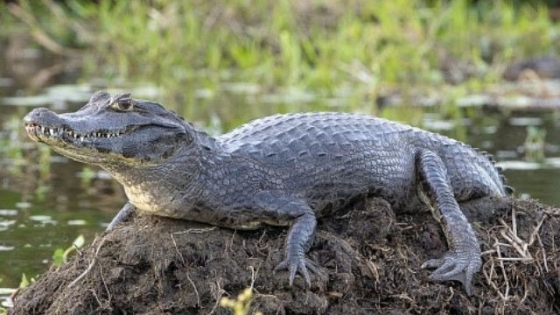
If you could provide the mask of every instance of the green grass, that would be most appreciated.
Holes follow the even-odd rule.
[[[21,0],[21,10],[34,19],[26,24],[29,30],[48,38],[61,47],[73,48],[83,58],[84,80],[100,76],[116,86],[121,82],[150,83],[163,88],[163,102],[176,109],[178,104],[192,106],[198,101],[191,96],[201,87],[217,94],[223,82],[244,82],[258,84],[262,93],[283,92],[294,87],[320,97],[340,97],[343,91],[351,91],[351,107],[360,109],[388,91],[394,91],[402,94],[437,93],[449,96],[450,105],[458,97],[483,90],[486,86],[500,81],[503,68],[507,64],[527,56],[558,53],[560,27],[549,20],[546,8],[532,4],[524,4],[514,7],[506,1],[472,3],[466,0],[446,1],[370,0],[295,0],[261,1],[237,0],[228,1],[206,0],[183,1],[163,0],[145,2],[100,0],[98,4],[88,1],[67,0],[64,6],[48,0],[34,2]],[[449,69],[468,69],[469,76],[456,78],[453,85],[446,77]]]

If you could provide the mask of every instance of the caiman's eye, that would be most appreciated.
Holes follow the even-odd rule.
[[[111,107],[119,111],[132,111],[134,106],[133,100],[130,95],[131,94],[122,94],[124,95],[119,95],[114,98]]]

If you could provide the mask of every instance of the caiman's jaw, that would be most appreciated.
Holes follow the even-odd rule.
[[[72,142],[74,146],[79,146],[79,143],[83,144],[86,141],[95,141],[104,138],[110,139],[111,138],[119,137],[132,132],[139,127],[132,126],[119,130],[100,130],[87,133],[81,133],[64,126],[45,126],[32,121],[25,123],[25,127],[28,134],[34,141],[50,143],[65,142],[67,143]]]
[[[133,132],[139,127],[131,126],[118,130],[99,130],[85,133],[74,130],[66,126],[44,125],[37,121],[25,121],[25,128],[27,133],[32,140],[45,143],[52,147],[56,151],[77,161],[88,163],[102,163],[112,152],[101,149],[105,147],[110,147],[109,143],[103,143],[110,141],[121,141],[121,139],[117,139]]]
[[[30,138],[35,141],[44,143],[50,146],[56,151],[70,158],[86,163],[98,164],[102,166],[118,164],[134,165],[159,163],[175,154],[182,144],[188,144],[190,138],[185,129],[182,120],[173,113],[166,110],[159,104],[145,101],[131,99],[128,94],[120,95],[113,97],[104,92],[99,92],[93,95],[88,104],[75,113],[57,114],[45,108],[37,108],[27,115],[24,120],[26,130]]]

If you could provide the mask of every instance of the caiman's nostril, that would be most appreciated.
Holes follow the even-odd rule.
[[[23,120],[25,125],[30,125],[34,124],[34,120],[31,116],[31,114],[29,114],[25,116]]]

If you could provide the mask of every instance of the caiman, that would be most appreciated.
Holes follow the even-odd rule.
[[[25,127],[31,139],[48,145],[61,154],[80,162],[98,165],[108,171],[124,188],[128,201],[109,225],[109,231],[134,212],[201,222],[234,229],[256,229],[264,224],[290,226],[286,239],[285,258],[274,270],[288,270],[290,286],[299,272],[310,285],[309,270],[315,274],[319,268],[305,256],[313,241],[318,217],[326,215],[363,196],[376,196],[387,200],[395,210],[415,211],[424,203],[428,204],[442,226],[449,248],[443,257],[426,261],[421,267],[436,268],[429,278],[436,281],[456,280],[461,282],[468,294],[472,293],[472,278],[482,266],[480,247],[473,229],[460,208],[461,204],[486,197],[504,197],[512,191],[489,155],[453,139],[403,124],[365,115],[333,112],[277,115],[255,120],[221,136],[212,137],[156,102],[131,98],[130,94],[111,95],[105,92],[96,92],[84,107],[73,113],[57,114],[45,108],[36,108],[24,118]]]

